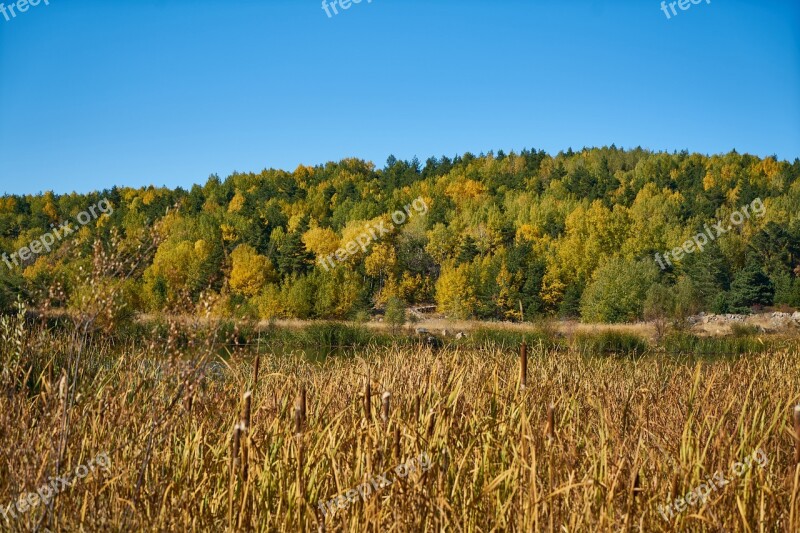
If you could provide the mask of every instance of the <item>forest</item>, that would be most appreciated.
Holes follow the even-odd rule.
[[[745,312],[764,306],[800,308],[800,159],[791,162],[731,152],[723,155],[654,152],[643,149],[621,149],[613,146],[552,154],[530,150],[405,161],[389,157],[383,168],[356,158],[288,171],[274,170],[209,177],[205,184],[186,189],[116,187],[87,194],[5,196],[0,199],[0,248],[8,257],[98,202],[107,201],[112,210],[57,241],[52,250],[29,254],[17,265],[0,262],[0,307],[8,311],[19,298],[35,308],[71,310],[105,290],[115,312],[129,316],[145,313],[259,319],[363,319],[392,301],[408,306],[433,303],[446,317],[528,322],[544,317],[578,318],[586,322],[629,322],[661,316],[681,318],[700,312]],[[749,218],[707,245],[660,268],[655,255],[676,248],[716,221],[726,221],[736,210],[755,201],[763,202],[763,216]],[[328,268],[321,259],[337,253],[369,228],[383,224],[393,228]],[[416,202],[427,209],[397,225],[391,214]]]

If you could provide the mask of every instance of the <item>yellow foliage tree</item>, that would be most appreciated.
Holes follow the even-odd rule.
[[[384,303],[392,296],[397,296],[399,292],[399,288],[393,273],[397,263],[397,259],[395,251],[393,247],[387,244],[379,243],[374,246],[364,262],[365,270],[368,275],[379,280],[379,288],[375,298],[376,303],[380,304]]]
[[[569,282],[587,279],[603,258],[617,254],[626,237],[628,221],[624,208],[617,209],[613,212],[603,205],[601,201],[597,200],[587,207],[580,205],[566,218],[566,236],[558,247],[558,255],[559,271],[564,274],[562,281]]]
[[[462,265],[458,267],[449,264],[443,268],[440,276],[436,284],[436,299],[439,311],[453,318],[469,318],[474,312],[478,303],[475,287],[469,282],[468,265]]]
[[[246,199],[242,193],[237,191],[229,204],[228,208],[228,212],[233,213],[239,212],[244,207]]]
[[[466,199],[474,200],[484,195],[487,191],[485,186],[481,183],[471,179],[463,179],[455,182],[449,185],[446,190],[446,194],[457,203]]]
[[[255,299],[255,305],[257,306],[260,318],[267,320],[279,318],[285,315],[286,311],[281,298],[281,291],[279,286],[275,284],[269,284],[264,289],[260,295]]]
[[[181,241],[167,241],[158,248],[152,264],[145,272],[145,287],[150,296],[155,299],[152,303],[157,306],[177,304],[181,302],[181,297],[200,289],[205,279],[206,264],[209,259],[209,248],[201,241],[179,240]]]
[[[276,278],[276,273],[269,259],[258,254],[255,249],[248,245],[240,245],[231,253],[232,267],[229,283],[232,290],[245,296],[252,297],[260,293],[266,283]]]
[[[624,255],[629,258],[637,257],[653,249],[661,250],[666,249],[681,236],[675,233],[681,229],[680,212],[685,200],[679,192],[674,192],[667,189],[659,190],[655,184],[649,183],[642,188],[628,211],[630,219],[630,227],[627,240],[623,246]]]
[[[523,319],[519,306],[519,292],[515,286],[516,285],[514,277],[509,271],[504,260],[496,278],[498,289],[496,304],[499,312],[502,313],[504,318],[518,321]]]
[[[339,240],[335,232],[328,228],[314,227],[305,232],[301,239],[307,250],[315,254],[318,258],[323,257],[335,252],[339,245]]]
[[[398,289],[401,299],[411,304],[421,302],[427,301],[432,292],[432,281],[430,277],[424,277],[420,274],[413,275],[405,270],[402,274]]]
[[[566,288],[566,284],[562,281],[557,269],[554,265],[548,262],[547,269],[542,281],[542,288],[540,294],[544,310],[551,313],[557,311],[559,305],[563,299]]]

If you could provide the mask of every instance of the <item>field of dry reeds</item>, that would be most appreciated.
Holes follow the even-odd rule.
[[[523,380],[519,350],[502,347],[444,348],[401,346],[367,347],[351,355],[311,363],[300,355],[236,352],[220,358],[212,329],[183,334],[173,331],[163,339],[124,344],[79,330],[60,331],[8,317],[2,323],[0,411],[0,529],[4,531],[672,531],[800,531],[800,471],[792,409],[800,398],[800,350],[797,345],[733,358],[691,362],[656,354],[639,358],[590,356],[577,350],[530,345]],[[71,484],[55,497],[22,512],[15,502],[106,451],[111,465]],[[709,492],[708,498],[665,518],[658,508],[694,490],[720,471],[728,483]],[[421,455],[429,458],[430,466],[401,477],[395,468]],[[391,484],[374,486],[363,500],[351,491],[383,475]],[[353,501],[334,512],[324,503],[349,492]],[[767,461],[731,470],[760,449]]]

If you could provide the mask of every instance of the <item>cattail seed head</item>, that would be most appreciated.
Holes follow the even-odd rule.
[[[299,405],[295,405],[294,410],[294,429],[295,435],[302,435],[302,414],[301,409]]]
[[[393,456],[395,461],[399,461],[401,457],[400,434],[400,428],[395,426],[394,433],[394,439]]]
[[[555,437],[555,414],[554,412],[555,408],[554,404],[549,404],[547,412],[547,422],[546,435],[548,440],[552,441]]]
[[[249,430],[251,426],[251,415],[252,393],[251,391],[247,391],[244,395],[243,399],[244,403],[242,416],[242,420],[241,424],[243,425],[245,430]]]
[[[61,379],[59,383],[59,398],[62,403],[66,401],[67,382],[66,375],[62,375]]]
[[[390,415],[390,408],[391,394],[388,390],[382,394],[382,412],[381,417],[384,424],[388,423]]]
[[[253,374],[253,390],[257,389],[259,375],[260,365],[260,355],[259,353],[256,357]]]

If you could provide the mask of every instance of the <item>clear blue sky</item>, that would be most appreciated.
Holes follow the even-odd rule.
[[[732,150],[793,160],[800,155],[800,4],[795,0],[706,0],[667,20],[658,0],[458,0],[365,0],[329,19],[318,0],[220,1],[188,0],[49,0],[7,21],[0,14],[0,193],[86,192],[118,185],[189,186],[206,181],[208,175],[317,164],[352,156],[371,160],[381,167],[389,154],[404,158],[529,147],[556,153],[560,149],[608,145],[717,153]]]

